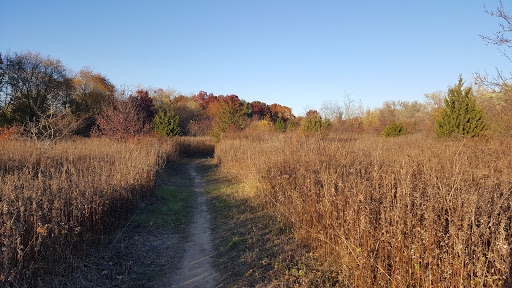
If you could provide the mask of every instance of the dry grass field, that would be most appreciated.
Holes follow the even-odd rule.
[[[223,168],[237,174],[249,188],[246,196],[265,205],[270,211],[292,226],[296,239],[305,242],[333,268],[341,284],[352,287],[497,287],[511,285],[512,203],[512,139],[481,140],[463,139],[441,141],[425,135],[411,135],[388,139],[368,135],[321,138],[290,134],[242,135],[222,140],[216,147],[216,158]]]
[[[339,285],[353,287],[505,287],[511,285],[512,245],[512,139],[471,139],[437,140],[428,135],[415,134],[390,139],[369,135],[346,135],[326,137],[311,137],[290,133],[242,133],[224,138],[215,148],[215,157],[223,169],[237,175],[248,189],[243,189],[243,196],[266,207],[271,213],[292,227],[295,238],[310,247],[315,255],[325,260]],[[213,154],[213,144],[207,139],[181,137],[168,140],[153,138],[134,139],[124,142],[101,139],[75,139],[51,143],[47,146],[24,140],[0,140],[0,249],[0,284],[30,286],[49,270],[67,269],[64,264],[73,262],[74,252],[83,245],[109,234],[123,222],[144,198],[153,194],[155,174],[165,163],[186,156],[208,156]]]
[[[179,145],[173,140],[162,140],[147,138],[121,142],[104,139],[76,139],[42,145],[30,141],[16,140],[0,140],[0,247],[2,251],[0,261],[0,283],[22,283],[29,286],[33,285],[43,271],[64,268],[59,264],[68,264],[72,262],[72,251],[80,247],[85,243],[113,231],[137,205],[142,200],[153,192],[155,173],[167,161],[179,158]]]

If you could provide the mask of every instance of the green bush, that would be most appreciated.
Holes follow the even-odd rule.
[[[381,135],[385,137],[395,137],[403,135],[408,133],[408,131],[405,126],[401,123],[393,123],[385,128],[382,132]]]
[[[181,130],[178,124],[179,122],[179,117],[172,112],[159,111],[153,120],[153,128],[155,132],[162,136],[167,137],[177,136],[181,135]]]
[[[470,87],[463,88],[464,82],[460,76],[458,84],[448,90],[447,98],[444,100],[445,104],[445,108],[442,110],[440,118],[437,119],[435,123],[435,129],[436,135],[440,138],[449,137],[455,134],[472,137],[479,136],[485,132],[487,125],[484,120],[485,112],[477,108],[472,88]]]
[[[291,130],[293,130],[298,127],[298,125],[295,119],[289,119],[288,121],[288,125],[287,129],[290,131]]]
[[[280,116],[276,121],[274,127],[276,131],[281,132],[285,132],[286,130],[286,124]]]
[[[330,131],[332,127],[331,121],[327,119],[324,120],[316,110],[311,110],[307,112],[306,117],[302,120],[301,125],[301,130],[305,133],[310,135],[314,134],[318,134],[327,135]]]

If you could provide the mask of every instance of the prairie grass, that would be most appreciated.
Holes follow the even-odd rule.
[[[216,148],[216,158],[223,168],[236,174],[253,189],[246,196],[265,205],[271,212],[293,227],[295,238],[307,244],[337,272],[339,286],[360,287],[494,287],[511,285],[512,203],[512,139],[439,141],[424,135],[410,135],[389,139],[369,135],[322,138],[306,137],[296,134],[278,134],[254,135],[243,134],[220,141]]]
[[[176,144],[178,145],[179,153],[179,157],[213,157],[215,150],[215,145],[213,139],[205,136],[206,137],[183,137],[175,138]]]
[[[121,142],[105,139],[76,139],[51,143],[47,146],[41,146],[34,142],[19,140],[0,140],[0,246],[1,250],[0,265],[0,285],[15,286],[35,286],[41,274],[53,269],[66,269],[63,264],[72,263],[73,251],[92,240],[112,232],[133,210],[141,200],[153,193],[156,171],[163,166],[166,160],[171,161],[178,158],[179,146],[172,140],[161,140],[154,138],[135,139],[125,142]]]

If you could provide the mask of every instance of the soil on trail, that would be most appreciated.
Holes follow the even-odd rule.
[[[180,269],[170,274],[170,278],[158,283],[154,287],[165,287],[171,283],[173,287],[199,287],[204,288],[215,287],[217,276],[212,262],[214,253],[210,224],[210,216],[207,205],[207,199],[204,193],[204,184],[196,168],[198,162],[194,161],[189,163],[188,168],[189,174],[193,176],[193,191],[196,195],[196,201],[191,223],[189,229],[188,239],[184,245],[184,255],[181,261]]]
[[[75,272],[71,279],[45,279],[41,287],[197,287],[205,288],[215,287],[217,278],[212,258],[214,252],[210,224],[210,216],[204,194],[204,184],[197,170],[202,160],[183,160],[165,167],[157,178],[156,188],[157,196],[141,207],[127,224],[108,240],[104,240],[102,247],[92,247],[86,248],[88,256],[75,262]],[[161,195],[158,191],[164,191]]]
[[[72,266],[75,272],[72,276],[56,275],[41,279],[38,287],[204,287],[345,287],[329,265],[324,266],[309,249],[293,239],[290,228],[259,206],[239,195],[240,186],[235,179],[224,173],[210,160],[187,159],[171,163],[159,173],[156,183],[155,196],[142,205],[129,221],[108,239],[102,239],[102,244],[84,248],[86,255],[76,255]]]

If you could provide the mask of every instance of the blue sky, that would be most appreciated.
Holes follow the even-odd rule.
[[[172,88],[184,93],[196,93],[202,90],[216,94],[234,94],[249,101],[260,100],[268,104],[277,103],[291,107],[296,115],[303,114],[308,107],[318,109],[325,101],[342,102],[345,94],[369,107],[379,106],[386,100],[423,100],[425,93],[446,89],[457,82],[459,73],[468,80],[477,72],[494,71],[496,66],[507,70],[511,64],[494,47],[485,45],[478,34],[490,34],[498,29],[498,20],[482,12],[484,4],[489,8],[495,8],[498,0],[402,1],[265,1],[194,1],[110,1],[106,0],[72,1],[0,0],[0,52],[23,52],[29,50],[60,59],[66,66],[75,71],[87,66],[106,76],[116,85],[142,85],[157,88]]]

